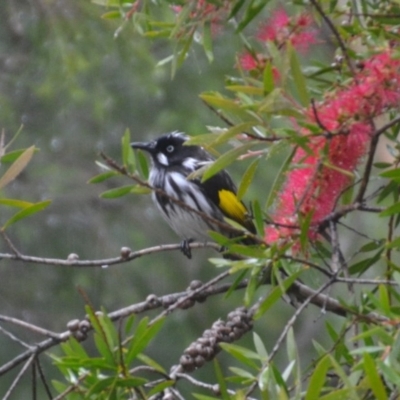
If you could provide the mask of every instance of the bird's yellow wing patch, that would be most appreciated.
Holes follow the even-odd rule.
[[[219,206],[222,211],[226,216],[239,223],[243,225],[246,220],[247,210],[246,208],[233,192],[225,189],[223,189],[218,191],[219,199]]]

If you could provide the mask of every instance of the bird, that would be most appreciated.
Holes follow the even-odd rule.
[[[223,224],[217,224],[201,215],[181,206],[179,202],[208,216],[213,219],[222,223],[225,217],[237,222],[246,230],[255,235],[256,230],[249,213],[243,202],[238,199],[236,185],[226,170],[222,170],[203,182],[199,176],[191,178],[191,174],[200,168],[212,163],[214,159],[202,146],[184,144],[190,138],[181,132],[173,132],[161,136],[154,140],[143,142],[131,142],[131,148],[141,150],[149,154],[151,159],[151,167],[149,177],[149,184],[155,189],[152,193],[152,199],[169,225],[182,239],[180,248],[184,255],[191,259],[191,250],[189,244],[194,241],[202,241],[206,242],[210,240],[208,232],[213,231],[229,235],[232,231],[223,230]],[[171,197],[179,201],[171,201]]]

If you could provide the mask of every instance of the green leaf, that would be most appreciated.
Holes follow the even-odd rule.
[[[56,390],[57,392],[61,394],[63,392],[68,388],[68,385],[62,382],[56,380],[52,380],[51,382],[53,386]]]
[[[400,248],[400,237],[396,237],[395,239],[390,242],[387,243],[385,247],[386,247],[386,249],[396,248]]]
[[[233,6],[229,16],[227,19],[228,20],[232,19],[239,11],[241,7],[242,7],[246,0],[238,0]]]
[[[383,252],[383,250],[379,250],[376,254],[371,257],[369,257],[358,262],[350,266],[349,269],[350,275],[356,274],[360,274],[364,272],[371,266],[378,262],[381,258],[381,256]]]
[[[104,19],[117,19],[121,18],[121,13],[118,11],[110,11],[101,15],[101,18]]]
[[[288,359],[290,361],[296,361],[298,356],[298,352],[292,327],[290,327],[289,331],[288,331],[286,340]]]
[[[0,198],[0,204],[7,206],[19,208],[23,208],[24,209],[33,205],[35,204],[33,203],[14,199]]]
[[[3,155],[0,160],[2,164],[11,163],[15,161],[19,156],[27,150],[25,149],[21,149],[17,150],[11,151]],[[38,152],[40,150],[37,148],[35,148],[34,153]]]
[[[256,171],[260,160],[260,158],[257,158],[251,163],[244,173],[238,188],[237,195],[238,198],[241,199],[243,198],[253,180]]]
[[[125,332],[126,336],[130,335],[131,333],[132,328],[135,321],[135,315],[133,314],[125,320]]]
[[[308,93],[306,81],[302,71],[300,65],[295,49],[291,48],[291,52],[290,61],[291,70],[294,82],[296,87],[300,102],[304,107],[309,106],[310,102],[310,98]]]
[[[379,292],[379,294],[380,306],[386,315],[390,313],[390,308],[391,308],[390,304],[390,300],[389,296],[388,289],[386,286],[381,284],[378,288]]]
[[[356,393],[355,387],[352,384],[349,379],[348,373],[342,367],[338,362],[331,354],[327,354],[327,357],[329,357],[330,363],[333,367],[341,380],[343,385],[345,386],[345,388],[349,389],[354,396]],[[348,398],[352,398],[354,397],[350,397]]]
[[[250,279],[248,280],[248,284],[245,291],[244,301],[245,307],[249,307],[253,300],[256,291],[259,286],[259,276],[260,268],[262,267],[252,267],[251,272]]]
[[[67,342],[63,343],[60,344],[61,347],[66,356],[73,356],[79,358],[88,358],[88,355],[83,347],[74,337],[70,336],[70,337]]]
[[[396,168],[394,169],[393,169],[380,173],[380,176],[384,178],[388,178],[397,182],[400,183],[400,168]]]
[[[151,193],[152,191],[151,189],[144,186],[137,184],[139,185],[134,185],[134,186],[131,191],[131,193],[136,194],[146,195]]]
[[[245,365],[256,370],[259,368],[259,364],[252,361],[252,359],[260,360],[260,356],[255,352],[243,347],[236,345],[225,343],[219,343],[220,347],[229,354],[238,360]]]
[[[199,394],[195,393],[193,393],[193,397],[198,400],[218,400],[220,399],[219,395],[218,397],[213,397],[206,395]]]
[[[380,400],[387,400],[387,396],[385,388],[380,376],[376,368],[375,362],[369,353],[364,353],[363,358],[364,365],[364,369],[368,379],[370,388],[371,388],[373,393],[374,393],[375,399]]]
[[[279,191],[286,179],[286,175],[285,173],[288,169],[291,164],[291,162],[295,152],[295,150],[293,150],[282,165],[278,173],[275,178],[274,182],[270,190],[266,203],[265,207],[267,210],[274,204],[275,200],[276,197],[279,192]]]
[[[221,95],[215,94],[201,94],[199,97],[208,104],[214,107],[220,108],[232,111],[241,112],[242,110],[240,106],[233,100],[225,98],[224,99]]]
[[[229,394],[228,393],[226,382],[223,375],[222,371],[217,359],[215,357],[214,360],[214,367],[220,392],[219,397],[220,397],[224,400],[230,400],[231,398]]]
[[[400,376],[399,371],[394,368],[391,366],[386,365],[385,363],[378,359],[379,360],[376,360],[377,364],[385,379],[389,381],[398,387],[400,387]]]
[[[16,178],[25,168],[30,161],[35,151],[35,146],[32,146],[27,149],[17,158],[0,179],[0,190]]]
[[[246,370],[239,368],[235,367],[231,367],[229,368],[235,375],[246,378],[250,380],[254,380],[255,378],[255,376]]]
[[[138,185],[125,185],[127,186],[122,186],[118,188],[108,190],[104,192],[100,195],[101,198],[106,199],[114,199],[118,197],[126,196],[128,194],[133,192],[133,191],[137,190]],[[143,189],[150,190],[146,188],[145,188]]]
[[[214,162],[208,167],[206,169],[203,175],[202,180],[203,182],[211,177],[232,163],[237,160],[238,157],[248,151],[256,143],[252,142],[248,142],[238,147],[232,149],[225,153]]]
[[[252,203],[252,210],[255,224],[257,233],[260,237],[264,237],[264,218],[263,213],[261,209],[261,207],[257,199],[255,199]]]
[[[172,64],[171,75],[173,77],[174,77],[177,69],[178,68],[182,65],[185,59],[193,41],[194,31],[189,35],[186,35],[186,38],[183,43],[183,46],[176,57],[175,56]]]
[[[385,240],[383,239],[381,240],[375,240],[368,243],[367,243],[361,247],[359,251],[362,252],[367,252],[374,251],[380,248],[385,244]],[[390,242],[390,243],[386,248],[391,246],[396,240],[396,238],[394,241]],[[398,245],[400,245],[400,241],[399,240]],[[394,246],[397,247],[397,245]]]
[[[119,175],[119,173],[115,171],[108,171],[99,174],[90,179],[87,183],[91,184],[95,184],[103,182],[108,179],[114,176]]]
[[[128,352],[126,356],[126,361],[129,365],[136,357],[140,353],[145,349],[152,339],[156,336],[158,332],[161,328],[164,323],[165,317],[158,320],[152,325],[148,326],[148,318],[143,318],[140,322],[137,328],[133,339],[129,347]]]
[[[248,270],[244,270],[240,272],[235,280],[231,285],[229,289],[225,295],[225,298],[228,298],[235,290],[239,284],[243,280],[245,276],[248,272]]]
[[[210,145],[215,146],[225,143],[232,138],[250,129],[256,125],[256,122],[252,121],[253,122],[244,122],[227,129],[220,134],[213,134],[211,135],[215,138],[214,139],[210,144]]]
[[[254,86],[246,85],[229,85],[225,87],[227,88],[225,89],[235,92],[243,93],[253,95],[259,96],[263,96],[264,93],[262,88]]]
[[[303,252],[306,252],[308,244],[309,244],[308,235],[310,225],[312,221],[312,218],[314,213],[313,211],[308,213],[305,217],[301,218],[300,225],[301,230],[300,235],[300,242],[301,248]]]
[[[242,19],[238,25],[237,30],[237,32],[241,32],[253,19],[257,17],[257,16],[262,10],[269,2],[269,0],[252,0],[248,6],[246,10]]]
[[[149,176],[149,163],[147,158],[144,153],[144,152],[139,150],[137,153],[137,157],[140,169],[141,174],[143,177],[143,178],[147,180]]]
[[[255,332],[253,332],[253,339],[256,351],[260,357],[261,361],[264,362],[268,359],[268,354],[263,342],[262,341],[259,335]]]
[[[326,378],[326,374],[329,368],[330,364],[328,357],[323,357],[318,363],[315,368],[311,376],[310,380],[308,384],[308,389],[306,394],[304,400],[314,400],[320,398],[320,394],[325,382]]]
[[[50,203],[51,205],[51,200],[48,200],[37,203],[36,203],[31,206],[25,208],[17,213],[6,222],[1,229],[4,230],[6,229],[11,225],[22,219],[23,219],[45,209]]]
[[[267,61],[264,71],[263,76],[263,82],[264,94],[267,95],[271,93],[274,90],[275,86],[275,82],[273,72],[273,67],[271,62]]]
[[[176,381],[174,380],[166,380],[156,385],[146,394],[148,399],[149,398],[150,398],[157,394],[162,392],[167,388],[172,386],[176,384]]]
[[[400,213],[400,202],[398,202],[390,206],[383,211],[378,215],[381,217],[385,217]]]
[[[94,335],[94,339],[97,350],[104,359],[109,366],[109,368],[113,369],[117,367],[118,363],[114,353],[110,345],[103,334],[96,332]]]
[[[203,47],[204,51],[210,63],[214,59],[212,42],[211,23],[209,22],[205,22],[203,28],[203,39],[202,37]]]
[[[115,368],[118,364],[113,349],[115,344],[112,335],[109,331],[111,329],[115,329],[111,321],[105,319],[102,315],[98,315],[94,313],[92,308],[86,304],[85,309],[89,317],[90,322],[95,332],[94,336],[96,347],[100,354],[106,361],[110,368]]]
[[[102,392],[106,390],[108,393],[110,389],[114,387],[135,387],[143,385],[148,381],[146,379],[133,377],[123,378],[119,378],[114,376],[112,377],[108,377],[102,378],[96,381],[94,385],[91,386],[90,390],[86,393],[85,398],[91,398],[91,396],[98,394],[98,395],[103,394]],[[113,398],[108,396],[107,398],[111,400]]]
[[[130,134],[130,130],[126,129],[122,138],[122,158],[124,167],[126,167],[129,171],[133,172],[135,169],[135,159],[134,152],[130,144],[131,142]]]
[[[137,355],[137,359],[141,361],[155,370],[163,374],[167,374],[167,373],[163,367],[151,358],[146,355],[142,353],[141,353]]]

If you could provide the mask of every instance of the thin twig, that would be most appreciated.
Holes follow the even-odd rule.
[[[50,388],[48,384],[41,365],[39,360],[37,356],[35,359],[35,365],[38,371],[39,371],[39,375],[45,389],[46,393],[49,398],[50,399],[54,398],[53,397],[51,393]]]
[[[28,349],[29,349],[33,346],[31,346],[17,337],[13,334],[7,330],[0,326],[0,332],[7,336],[12,340],[16,342],[22,346]]]
[[[13,317],[3,316],[5,315],[0,315],[0,321],[8,322],[9,323],[26,328],[31,331],[53,339],[59,340],[59,335],[56,333],[26,322]]]
[[[355,72],[353,64],[348,53],[347,47],[346,46],[341,36],[333,23],[324,11],[320,5],[317,0],[310,0],[312,4],[321,16],[335,37],[338,43],[338,44],[342,51],[344,57],[345,57],[347,65],[353,76],[355,76]]]
[[[31,355],[14,380],[7,391],[3,397],[3,400],[7,400],[18,383],[27,369],[32,363],[34,360],[36,356],[34,355],[35,354]]]
[[[85,372],[78,378],[76,383],[75,383],[70,386],[60,394],[52,399],[53,400],[61,400],[63,399],[70,393],[79,386],[79,383],[83,381],[86,377],[90,375],[90,371],[86,372]]]
[[[372,170],[374,158],[380,136],[393,126],[400,123],[400,116],[391,121],[375,131],[371,140],[368,153],[367,161],[365,167],[364,172],[361,183],[360,189],[355,198],[355,202],[362,203],[370,179],[370,175]]]
[[[181,293],[170,294],[151,300],[137,303],[112,312],[108,313],[108,317],[113,321],[117,320],[121,318],[125,318],[133,314],[138,314],[161,307],[165,304],[171,304],[176,302],[181,298],[188,296],[188,292],[179,292]],[[13,368],[26,360],[33,355],[38,355],[52,347],[57,345],[61,342],[67,341],[72,335],[71,331],[68,330],[64,332],[56,334],[56,338],[50,338],[38,343],[1,366],[0,367],[0,376],[3,375]],[[201,291],[202,298],[205,298],[227,292],[231,287],[231,283],[216,286],[212,286],[215,284],[214,279],[207,284],[202,286],[208,288]],[[235,286],[235,290],[240,290],[247,286],[247,281],[244,281]],[[198,291],[190,291],[189,294],[190,298],[194,298],[197,294],[198,297]],[[91,325],[87,329],[92,330]]]

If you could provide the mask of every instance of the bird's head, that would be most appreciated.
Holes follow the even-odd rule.
[[[198,146],[183,146],[188,137],[181,133],[174,132],[162,136],[155,140],[147,142],[135,142],[131,143],[131,147],[135,149],[140,149],[147,152],[151,155],[153,162],[156,167],[165,168],[181,165],[189,167],[189,164],[195,160],[203,159],[204,150]]]

